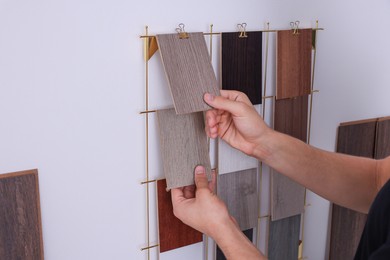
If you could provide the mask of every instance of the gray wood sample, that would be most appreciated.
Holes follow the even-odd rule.
[[[382,118],[379,118],[377,122],[376,136],[375,149],[375,156],[374,154],[375,159],[383,159],[389,156],[390,156],[390,117],[386,117]]]
[[[220,138],[218,141],[218,174],[222,174],[244,170],[253,168],[257,168],[259,163],[257,159],[253,157],[248,156],[240,151],[232,147],[222,140]]]
[[[268,258],[271,260],[297,260],[298,258],[299,239],[300,229],[301,215],[299,215],[275,221],[271,221],[270,224],[268,250]]]
[[[305,188],[292,180],[273,170],[271,176],[271,212],[272,220],[277,220],[303,213],[304,209],[304,204]],[[291,99],[275,100],[274,127],[275,130],[292,136],[306,143],[307,137],[308,100],[308,96],[301,96]]]
[[[177,114],[183,114],[206,110],[211,108],[203,100],[204,93],[208,92],[219,96],[219,88],[209,55],[203,33],[189,33],[189,39],[180,39],[178,34],[161,34],[157,35],[157,40],[162,60]]]
[[[5,174],[0,175],[0,259],[15,260],[19,259],[34,260],[44,260],[41,220],[39,191],[38,184],[38,174],[36,169],[27,171]]]
[[[275,171],[272,171],[271,179],[272,183],[272,202],[271,206],[272,212],[272,220],[277,220],[293,216],[300,214],[304,212],[304,201],[305,191],[303,187],[299,184],[293,181],[287,177]]]
[[[359,243],[361,235],[363,231],[367,216],[366,214],[361,213],[333,204],[332,209],[331,229],[330,240],[330,247],[329,258],[333,260],[344,259],[353,259]],[[366,120],[344,123],[340,125],[338,130],[337,151],[338,152],[351,155],[373,158],[375,149],[375,137],[376,133],[377,119],[372,119],[370,120]]]
[[[257,168],[246,170],[220,175],[218,175],[217,184],[217,194],[226,204],[230,213],[236,220],[241,229],[242,230],[246,230],[257,226],[258,212],[258,203],[257,180]]]
[[[174,109],[157,110],[157,116],[159,132],[160,146],[164,173],[167,180],[167,187],[168,189],[190,185],[194,184],[194,170],[197,165],[203,165],[206,169],[206,173],[211,180],[211,168],[208,150],[207,138],[204,129],[204,121],[202,112],[180,115],[177,116]]]

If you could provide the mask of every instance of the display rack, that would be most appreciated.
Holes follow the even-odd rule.
[[[151,255],[149,250],[158,249],[159,245],[158,243],[151,244],[150,233],[150,184],[156,184],[157,179],[150,179],[149,170],[149,114],[158,111],[149,107],[149,60],[156,52],[158,48],[156,36],[149,34],[149,27],[145,25],[145,34],[140,36],[144,43],[144,56],[145,62],[144,66],[145,72],[145,109],[138,114],[145,116],[145,179],[140,184],[145,186],[146,200],[145,204],[146,208],[146,241],[145,246],[141,248],[141,251],[146,251],[146,258],[150,260]],[[265,52],[263,86],[263,100],[261,108],[261,115],[265,120],[266,110],[266,101],[271,100],[275,106],[276,95],[271,95],[267,96],[268,53],[269,51],[269,33],[274,33],[281,30],[270,30],[270,24],[266,23],[266,29],[261,31],[265,34]],[[308,127],[307,138],[307,143],[310,144],[313,103],[314,94],[320,91],[314,89],[315,70],[317,46],[317,31],[324,30],[323,28],[319,28],[319,24],[316,20],[316,27],[312,29],[315,32],[313,48],[313,58],[311,74],[311,87],[309,109]],[[271,214],[261,215],[261,190],[263,183],[263,168],[267,166],[260,162],[258,174],[259,178],[258,184],[259,188],[258,194],[259,198],[259,205],[257,231],[255,246],[259,247],[259,240],[261,233],[261,219],[267,219],[266,242],[266,249],[268,249],[269,231],[269,226],[271,219]],[[213,32],[213,24],[211,24],[209,32],[203,33],[205,36],[209,36],[209,54],[211,60],[213,55],[213,37],[221,36],[222,32]],[[302,214],[301,235],[298,259],[306,259],[303,255],[304,241],[304,226],[305,212]],[[246,37],[246,23],[236,25],[240,33],[239,37]],[[187,34],[184,29],[184,24],[180,23],[176,30],[179,36],[185,38]],[[293,34],[299,33],[299,21],[289,23]],[[205,236],[204,241],[205,259],[208,260],[208,237]],[[305,208],[311,205],[306,203],[306,190],[305,188],[304,205]],[[208,144],[210,149],[210,141],[208,138]],[[158,250],[157,255],[159,259],[159,251]],[[156,185],[153,186],[157,191]],[[219,154],[216,152],[216,158]],[[217,168],[213,169],[218,172]],[[269,199],[271,198],[269,193]]]

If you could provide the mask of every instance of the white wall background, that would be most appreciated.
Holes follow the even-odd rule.
[[[390,15],[390,4],[389,0],[367,1],[272,0],[212,1],[146,1],[62,0],[52,1],[0,0],[0,173],[35,168],[39,169],[43,229],[46,259],[145,259],[145,252],[139,251],[145,244],[145,187],[139,184],[144,178],[144,117],[138,114],[144,107],[144,71],[141,35],[148,24],[152,33],[172,32],[179,22],[185,23],[188,31],[207,31],[209,24],[214,23],[214,31],[233,31],[237,23],[246,21],[249,30],[261,29],[268,20],[273,28],[287,28],[290,21],[300,20],[305,26],[314,26],[316,18],[326,30],[318,34],[318,49],[315,85],[321,92],[315,96],[313,112],[312,145],[328,150],[334,151],[336,130],[338,122],[390,115]],[[311,259],[324,259],[328,218],[328,202],[309,193],[305,235],[306,244],[304,255]],[[159,59],[154,57],[150,64],[154,71],[151,81],[155,88],[151,97],[151,106],[162,107],[171,104],[164,77],[158,65]],[[165,254],[164,259],[199,259],[201,246],[195,245],[176,252]],[[160,176],[158,151],[152,149],[151,177]],[[156,229],[155,222],[152,211],[152,230]],[[152,242],[157,240],[154,230],[151,236]],[[159,147],[153,141],[150,147]],[[152,140],[156,132],[151,131]]]

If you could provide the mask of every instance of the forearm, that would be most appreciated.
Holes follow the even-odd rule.
[[[273,131],[269,131],[259,142],[258,149],[254,149],[254,156],[279,172],[301,184],[321,196],[337,204],[363,212],[367,212],[378,191],[377,172],[377,161],[372,159],[357,157],[334,153],[327,152],[310,146],[298,140],[286,135]]]
[[[213,237],[215,241],[219,246],[225,255],[226,259],[233,260],[238,260],[245,259],[252,260],[267,259],[253,244],[241,231],[232,221],[224,227],[222,232],[218,232],[218,234]]]

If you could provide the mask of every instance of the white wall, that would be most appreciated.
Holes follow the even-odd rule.
[[[64,0],[50,1],[0,0],[0,169],[1,173],[33,168],[39,168],[43,230],[46,259],[145,259],[145,253],[140,251],[145,242],[145,187],[139,184],[144,178],[144,117],[138,114],[144,107],[144,72],[141,41],[138,36],[144,32],[144,26],[149,25],[151,33],[172,32],[179,22],[185,23],[188,31],[207,31],[209,23],[214,23],[214,31],[233,31],[238,22],[247,22],[249,30],[262,29],[265,22],[269,21],[272,28],[287,28],[292,20],[300,20],[305,26],[314,26],[316,18],[326,30],[318,34],[318,49],[315,85],[321,92],[315,96],[312,135],[312,145],[334,151],[336,129],[339,122],[380,116],[390,115],[390,47],[390,2],[386,0],[370,1],[269,0],[217,1],[142,1]],[[304,255],[311,259],[324,259],[329,203],[309,193],[308,202],[312,205],[307,209]],[[151,78],[151,106],[161,107],[171,104],[158,58],[154,57],[150,64],[154,72]],[[199,259],[201,246],[196,245],[177,252],[166,254],[163,259]],[[151,130],[151,177],[162,176],[155,135]],[[156,242],[155,222],[153,210],[151,241]]]

